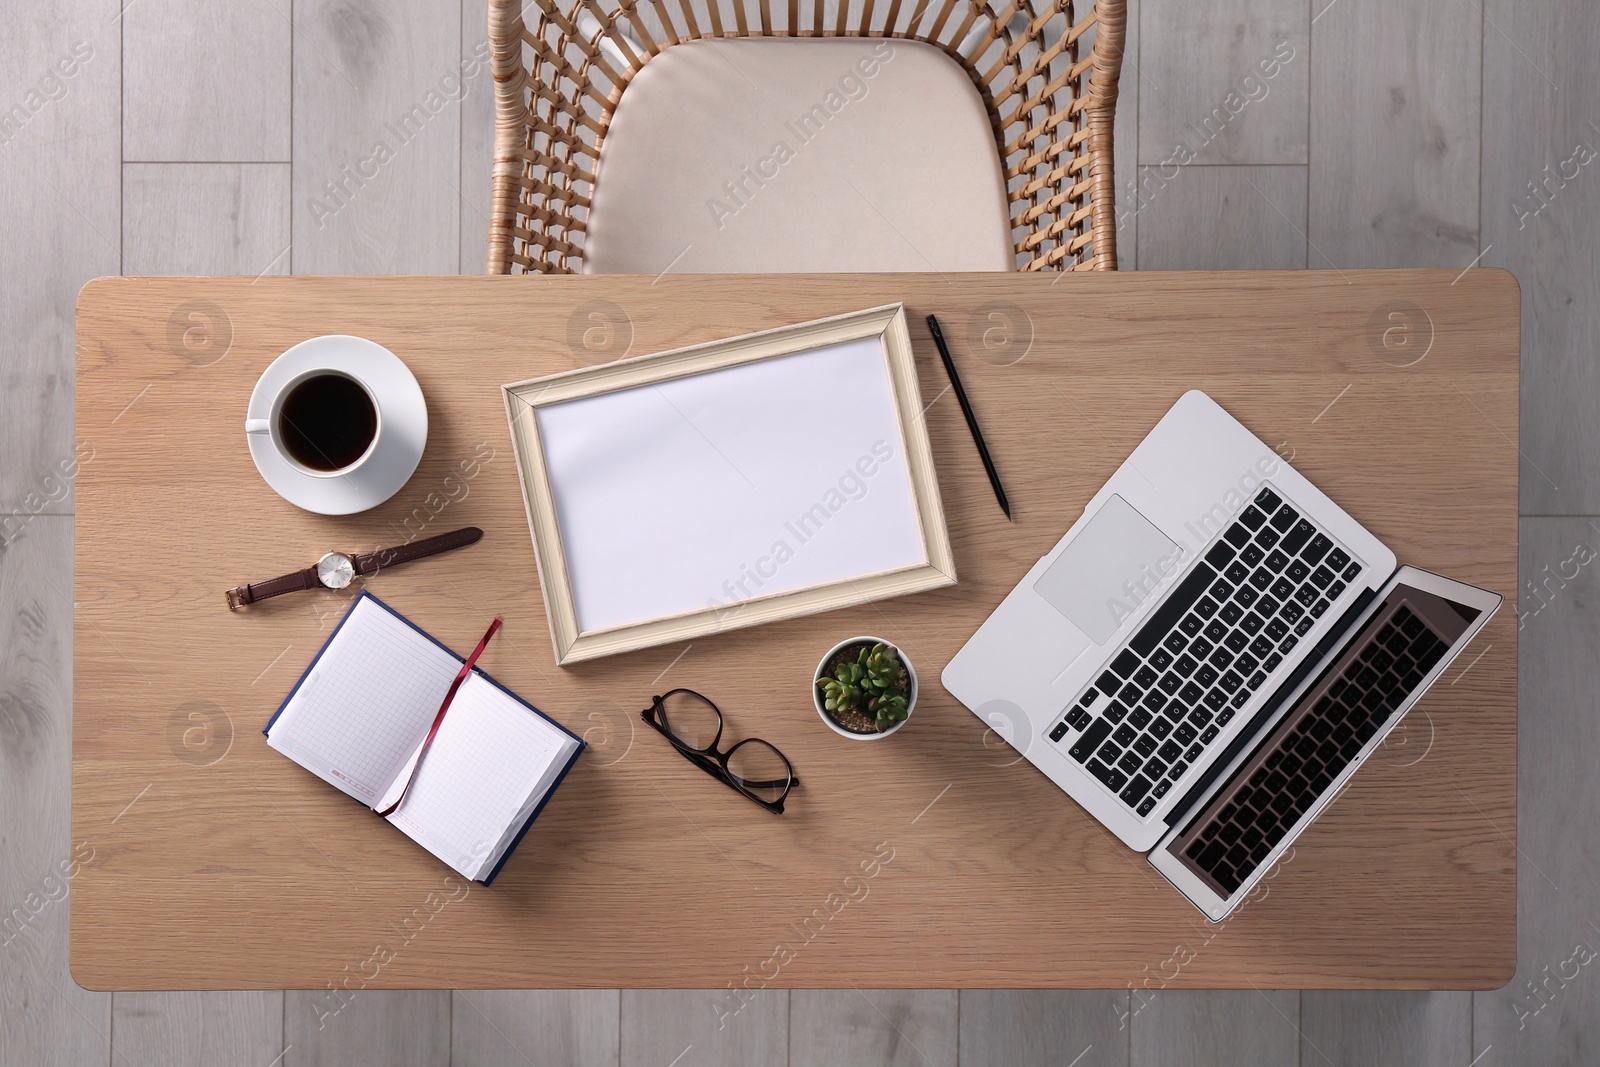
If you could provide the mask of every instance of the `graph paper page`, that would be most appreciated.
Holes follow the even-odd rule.
[[[577,742],[474,671],[458,692],[399,809],[388,820],[465,877],[476,879],[492,868],[570,756]],[[379,806],[386,807],[399,792],[399,782]]]
[[[462,662],[373,599],[360,600],[269,731],[268,744],[341,790],[371,806],[387,788],[421,742]]]

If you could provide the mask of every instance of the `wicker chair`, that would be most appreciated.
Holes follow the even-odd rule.
[[[1113,123],[1124,36],[1125,0],[853,0],[840,0],[836,16],[826,14],[823,0],[788,0],[787,11],[774,12],[771,0],[530,0],[490,0],[489,37],[498,99],[488,273],[573,273],[583,268],[587,222],[602,145],[621,96],[644,66],[671,45],[703,39],[756,37],[901,38],[932,44],[965,68],[988,110],[1005,184],[1016,270],[1112,270],[1116,268],[1113,167]],[[523,19],[524,10],[538,15],[531,27]]]

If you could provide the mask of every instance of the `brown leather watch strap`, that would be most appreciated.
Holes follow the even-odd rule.
[[[225,593],[230,611],[263,599],[286,593],[315,588],[320,585],[315,566],[259,583],[248,583]]]
[[[482,538],[484,532],[476,527],[469,527],[402,545],[354,556],[352,562],[356,573],[364,576],[374,574],[381,569],[437,553],[473,544]]]

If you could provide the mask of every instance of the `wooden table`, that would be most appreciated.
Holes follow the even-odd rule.
[[[78,305],[76,622],[74,644],[72,974],[91,989],[330,987],[330,1008],[355,987],[708,987],[706,1026],[741,1003],[729,986],[1499,987],[1515,967],[1518,286],[1504,271],[1422,271],[1257,273],[713,277],[105,279],[86,286]],[[942,666],[1180,394],[1204,388],[1407,561],[1501,592],[1509,601],[1478,641],[1272,876],[1267,893],[1217,928],[936,685]],[[925,331],[912,331],[960,583],[939,591],[559,669],[555,667],[498,387],[505,381],[895,301],[942,318],[1016,510],[1014,525],[1000,514]],[[496,611],[507,624],[482,661],[488,670],[592,742],[493,887],[466,886],[415,844],[266,746],[260,730],[354,592],[299,594],[229,615],[222,590],[304,566],[328,549],[359,550],[473,523],[488,531],[480,546],[376,576],[369,588],[456,648],[469,647]],[[396,498],[366,514],[336,519],[301,512],[275,495],[252,469],[240,423],[256,376],[286,347],[326,333],[355,333],[387,345],[414,370],[429,400],[432,428],[423,464]],[[735,736],[763,735],[789,754],[805,784],[777,818],[695,771],[637,719],[652,694],[674,686],[698,687],[720,702]],[[864,746],[834,736],[817,719],[806,688],[816,659],[834,640],[865,631],[899,642],[928,681],[910,725],[892,741]]]

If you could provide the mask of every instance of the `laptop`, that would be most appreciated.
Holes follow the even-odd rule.
[[[1395,554],[1202,391],[1185,393],[1088,504],[1073,527],[1026,575],[942,672],[943,686],[1130,848],[1148,854],[1148,862],[1214,922],[1233,910],[1499,608],[1500,595],[1409,566],[1397,568]]]

